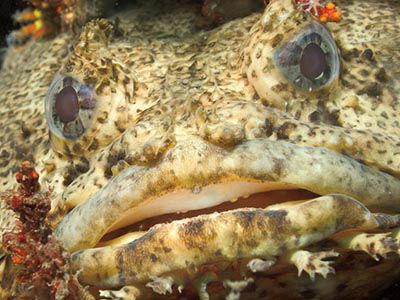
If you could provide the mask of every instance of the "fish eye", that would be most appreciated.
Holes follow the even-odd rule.
[[[338,76],[340,63],[338,50],[334,41],[328,30],[323,25],[314,20],[309,26],[302,30],[302,32],[290,40],[286,42],[277,49],[274,54],[274,63],[287,80],[299,87],[308,90],[312,90],[319,89],[328,85]]]
[[[67,77],[57,74],[50,86],[45,99],[46,120],[52,133],[64,139],[75,140],[84,134],[91,124],[96,107],[96,99],[92,88],[87,85],[83,84],[71,77]]]

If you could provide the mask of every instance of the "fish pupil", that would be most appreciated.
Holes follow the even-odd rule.
[[[310,43],[310,44],[306,46],[303,50],[302,55],[300,61],[300,70],[303,76],[311,80],[317,79],[321,75],[322,75],[326,68],[327,68],[327,64],[325,54],[321,48],[321,47],[314,43]]]
[[[64,123],[70,122],[76,119],[79,113],[79,102],[77,94],[74,88],[70,86],[66,86],[57,94],[55,104],[55,112]]]

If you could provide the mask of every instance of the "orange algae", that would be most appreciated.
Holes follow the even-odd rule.
[[[74,18],[74,12],[76,4],[76,0],[27,0],[35,9],[28,9],[22,12],[18,12],[13,16],[16,22],[22,24],[26,24],[20,30],[12,32],[9,38],[9,43],[19,45],[17,44],[22,44],[31,37],[36,39],[45,36],[67,31],[71,29]]]
[[[335,4],[331,2],[329,2],[324,6],[321,4],[319,0],[296,0],[300,7],[309,12],[314,16],[319,18],[320,22],[338,22],[340,21],[342,17],[342,13],[338,10],[337,9]]]

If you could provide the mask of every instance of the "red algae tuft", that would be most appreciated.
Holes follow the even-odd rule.
[[[5,201],[18,217],[17,228],[16,232],[8,232],[3,234],[3,240],[4,248],[10,253],[12,263],[19,267],[13,269],[17,273],[10,292],[11,297],[21,298],[43,296],[43,299],[92,299],[91,295],[81,286],[69,266],[69,253],[64,250],[60,242],[56,240],[51,228],[46,222],[46,217],[50,209],[50,192],[40,192],[39,176],[30,162],[24,161],[21,165],[21,170],[15,175],[19,186],[18,190],[4,192],[0,196],[0,201]]]

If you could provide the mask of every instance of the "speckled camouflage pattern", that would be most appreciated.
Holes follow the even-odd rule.
[[[10,48],[1,70],[0,117],[0,184],[3,190],[13,185],[13,175],[21,160],[28,159],[35,162],[43,188],[53,187],[53,209],[49,219],[56,229],[57,236],[73,255],[73,263],[83,283],[103,289],[102,295],[119,299],[153,299],[160,297],[195,296],[233,299],[277,297],[291,299],[366,298],[388,285],[399,275],[399,238],[400,184],[399,63],[400,5],[395,1],[341,1],[339,5],[344,15],[342,22],[326,25],[337,46],[340,59],[340,74],[325,87],[309,90],[298,88],[284,77],[273,61],[276,49],[295,38],[314,21],[312,16],[300,9],[291,0],[277,0],[270,3],[263,14],[255,14],[231,21],[212,30],[196,28],[195,22],[201,4],[144,1],[108,20],[102,19],[89,22],[79,35],[63,34],[51,40],[29,42],[21,52]],[[157,226],[128,242],[93,249],[110,228],[122,227],[119,217],[140,208],[144,211],[153,200],[176,193],[198,202],[211,186],[224,193],[237,183],[254,184],[259,189],[305,189],[322,196],[309,201],[277,204],[264,209],[246,208],[195,217]],[[46,123],[43,104],[48,88],[57,72],[62,77],[69,76],[92,87],[96,96],[96,110],[91,124],[78,139],[65,139],[49,130]],[[1,206],[1,232],[13,229],[14,221],[12,213]]]

